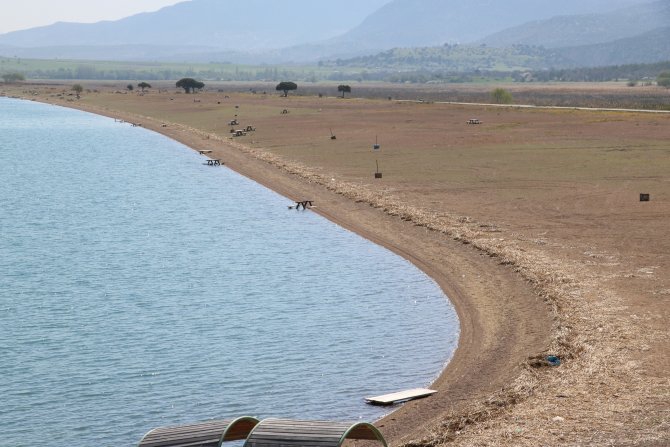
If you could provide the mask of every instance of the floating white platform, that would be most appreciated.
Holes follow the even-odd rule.
[[[364,398],[366,402],[375,405],[391,405],[395,403],[417,399],[429,396],[436,393],[436,390],[426,389],[413,389],[409,390],[373,397]]]

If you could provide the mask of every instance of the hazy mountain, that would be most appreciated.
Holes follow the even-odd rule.
[[[441,45],[445,43],[466,43],[480,39],[494,31],[506,29],[511,26],[553,17],[559,14],[580,14],[614,10],[627,6],[641,4],[652,0],[563,0],[559,2],[552,0],[482,0],[476,3],[459,0],[394,0],[367,17],[362,23],[343,35],[322,42],[291,47],[274,52],[269,61],[312,61],[322,59],[347,59],[376,53],[395,48],[423,47]]]
[[[326,66],[336,69],[343,67],[353,67],[382,72],[425,71],[456,73],[480,71],[539,71],[551,69],[570,69],[580,67],[599,67],[632,64],[651,64],[670,60],[670,25],[636,36],[617,40],[607,43],[550,49],[536,46],[518,45],[499,47],[480,45],[447,45],[427,47],[396,48],[375,54],[340,60],[325,62]]]
[[[589,67],[662,62],[670,60],[670,26],[665,26],[638,36],[622,39],[607,43],[556,49],[561,56],[572,62],[574,66]]]
[[[69,46],[166,45],[179,47],[183,53],[194,47],[204,46],[226,49],[254,50],[260,48],[277,48],[326,39],[345,32],[361,22],[365,17],[390,0],[339,0],[335,2],[324,2],[309,0],[286,0],[282,2],[271,0],[193,0],[179,3],[151,13],[143,13],[115,21],[105,21],[92,24],[68,23],[60,22],[53,25],[8,33],[0,36],[0,45],[21,47]]]
[[[370,54],[398,47],[421,47],[473,42],[504,30],[513,42],[531,40],[535,46],[543,31],[547,42],[555,42],[563,33],[563,46],[608,41],[631,36],[658,27],[659,20],[669,23],[662,14],[656,14],[647,5],[651,0],[485,0],[474,2],[460,0],[340,0],[336,2],[304,0],[191,0],[150,13],[143,13],[119,20],[87,24],[63,23],[0,35],[0,54],[36,58],[199,61],[223,61],[255,63],[309,62]],[[626,13],[612,13],[618,9],[635,5],[626,21]],[[670,0],[653,2],[666,8]],[[630,19],[637,8],[646,12]]]
[[[369,55],[327,62],[333,66],[363,67],[374,70],[444,70],[454,72],[481,70],[494,71],[502,67],[506,70],[538,70],[556,68],[590,67],[661,62],[670,60],[670,0],[657,0],[598,14],[561,15],[546,20],[529,22],[494,34],[473,44],[457,45],[399,47]]]
[[[495,33],[476,43],[484,43],[490,46],[503,47],[519,44],[526,45],[543,46],[547,48],[571,47],[602,43],[635,36],[670,24],[670,0],[660,0],[652,3],[638,5],[603,14],[573,15],[563,15],[540,21],[530,22]]]
[[[358,48],[385,49],[396,47],[404,47],[438,45],[446,43],[465,43],[474,41],[501,30],[535,20],[547,19],[557,15],[582,14],[614,10],[626,6],[643,3],[650,0],[483,0],[476,1],[452,0],[394,0],[368,17],[358,26],[341,36],[332,40],[331,44],[343,44],[348,43]]]

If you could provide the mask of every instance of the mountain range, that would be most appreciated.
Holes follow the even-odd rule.
[[[468,2],[460,0],[340,0],[336,2],[316,2],[312,0],[285,0],[280,8],[275,0],[190,0],[154,12],[139,14],[119,20],[91,24],[61,23],[0,35],[0,55],[40,58],[62,58],[112,60],[152,60],[193,62],[228,61],[239,63],[271,63],[312,62],[374,54],[394,48],[428,47],[449,44],[463,44],[509,47],[516,45],[535,46],[561,50],[560,54],[573,61],[594,60],[593,55],[599,56],[599,45],[614,45],[608,61],[621,45],[635,45],[636,38],[646,42],[665,37],[663,29],[670,24],[670,0],[487,0]],[[658,42],[660,48],[651,58],[670,59],[662,42]]]

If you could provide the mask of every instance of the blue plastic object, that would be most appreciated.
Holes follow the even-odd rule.
[[[556,356],[551,355],[546,357],[546,361],[551,365],[549,366],[560,366],[561,362],[560,358]]]

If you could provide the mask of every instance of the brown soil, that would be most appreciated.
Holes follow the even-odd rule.
[[[191,95],[153,92],[143,96],[106,91],[87,94],[78,102],[67,96],[55,96],[67,87],[36,87],[32,98],[80,108],[142,124],[199,149],[210,149],[230,167],[293,199],[312,198],[318,206],[315,211],[401,254],[436,279],[456,306],[461,323],[459,350],[435,385],[440,392],[433,397],[406,404],[378,423],[392,445],[659,445],[670,444],[670,400],[667,321],[670,292],[670,115],[627,112],[522,109],[371,100],[214,93]],[[258,131],[230,140],[227,122],[235,116]],[[561,367],[543,367],[544,355],[560,355]],[[651,202],[639,202],[639,193],[651,193]],[[477,117],[483,125],[465,125],[467,119]],[[377,161],[384,178],[373,179]],[[380,153],[371,150],[376,137],[382,147]]]

